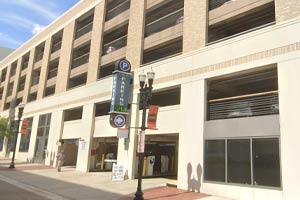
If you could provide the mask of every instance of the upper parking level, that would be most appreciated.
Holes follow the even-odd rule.
[[[275,24],[287,12],[283,10],[284,5],[275,4],[274,0],[211,0],[205,5],[206,0],[193,0],[189,2],[182,0],[110,0],[103,1],[89,0],[83,0],[62,16],[6,58],[0,64],[1,84],[0,82],[1,110],[15,98],[23,98],[23,101],[28,102],[31,96],[35,99],[45,98],[51,94],[55,94],[99,80],[110,75],[113,69],[113,63],[117,60],[123,58],[131,60],[134,68],[142,67],[152,63],[213,44]],[[187,51],[182,47],[195,43],[196,48]],[[204,32],[196,32],[199,25],[204,28]],[[12,92],[12,88],[23,88],[24,83],[24,90],[16,89],[17,93]],[[299,12],[292,11],[294,17],[299,16]],[[205,31],[207,35],[202,36]],[[198,20],[203,18],[208,20]],[[197,42],[201,39],[202,43]],[[35,85],[43,85],[38,87]]]

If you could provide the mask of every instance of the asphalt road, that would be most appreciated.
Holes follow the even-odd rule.
[[[47,200],[46,198],[32,193],[25,190],[19,188],[6,182],[0,180],[0,200]]]

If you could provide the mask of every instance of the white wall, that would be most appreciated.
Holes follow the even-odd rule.
[[[181,85],[181,115],[177,116],[178,120],[176,121],[181,124],[181,129],[179,135],[179,152],[178,175],[178,187],[181,189],[187,189],[193,186],[199,189],[198,185],[188,182],[188,177],[187,172],[189,163],[192,167],[192,173],[191,178],[195,177],[196,181],[202,182],[203,172],[203,132],[204,122],[205,98],[204,94],[206,93],[205,88],[205,80],[200,80]],[[198,176],[201,176],[199,181]]]
[[[282,176],[283,194],[284,200],[293,200],[300,199],[299,182],[300,184],[300,163],[299,159],[300,147],[300,117],[299,119],[300,107],[299,105],[300,101],[300,58],[288,61],[278,62],[279,93],[280,124],[281,132],[281,154],[282,172]]]

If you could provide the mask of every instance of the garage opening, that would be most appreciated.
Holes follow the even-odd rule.
[[[143,165],[144,165],[143,172],[143,177],[165,177],[177,179],[178,157],[178,134],[166,134],[162,135],[146,135],[145,146],[144,160]],[[136,179],[138,176],[138,158],[136,158],[135,169],[135,173]]]
[[[118,142],[118,138],[116,137],[102,137],[100,138],[95,138],[93,142],[93,147],[91,153],[91,162],[92,166],[90,171],[96,172],[99,171],[112,171],[112,167],[113,163],[117,163]]]

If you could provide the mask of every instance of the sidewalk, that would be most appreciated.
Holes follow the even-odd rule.
[[[91,200],[97,199],[106,200],[129,200],[133,199],[137,184],[137,180],[130,180],[115,182],[111,182],[111,172],[84,173],[75,171],[75,168],[69,167],[63,167],[62,172],[57,172],[56,169],[43,165],[23,163],[19,161],[15,161],[16,169],[7,169],[11,160],[5,160],[0,158],[0,180],[33,193],[41,196],[45,199],[62,200],[74,199],[82,200],[80,199]],[[165,186],[169,179],[161,178],[152,178],[150,179],[143,179],[142,187],[143,189],[145,199],[160,200],[195,200],[199,199],[204,200],[226,200],[217,197],[209,196],[205,194],[196,193]],[[0,190],[0,192],[6,192]]]

